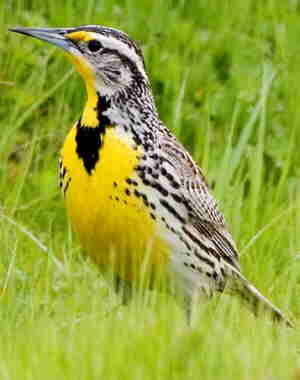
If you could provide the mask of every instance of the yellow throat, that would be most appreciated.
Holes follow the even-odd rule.
[[[168,260],[168,250],[158,234],[156,221],[149,205],[140,194],[139,186],[143,186],[135,170],[144,151],[142,146],[136,147],[132,137],[128,134],[120,133],[117,126],[106,125],[105,132],[101,138],[97,154],[98,158],[93,168],[89,172],[80,153],[80,129],[89,129],[89,133],[97,135],[97,130],[101,117],[101,98],[94,88],[95,76],[91,68],[80,58],[73,56],[71,59],[84,79],[87,90],[88,99],[80,122],[83,127],[74,126],[69,133],[65,141],[62,151],[62,164],[65,174],[63,179],[66,205],[68,214],[74,228],[77,232],[84,247],[96,263],[102,266],[112,265],[114,270],[121,278],[133,280],[139,278],[141,274],[154,272],[158,274],[165,270],[165,265]],[[137,184],[129,189],[129,180]]]

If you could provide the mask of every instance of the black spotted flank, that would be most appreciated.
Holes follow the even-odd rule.
[[[163,196],[167,197],[168,195],[168,190],[163,187],[159,182],[153,182],[151,185],[153,188],[160,192]]]
[[[149,207],[149,202],[147,198],[146,194],[142,194],[143,201],[145,206],[148,207]]]
[[[167,171],[163,166],[161,169],[161,174],[168,180],[170,184],[174,189],[178,189],[180,188],[180,184],[175,180],[173,175]]]
[[[126,183],[129,185],[137,186],[138,184],[136,181],[128,177],[127,179],[126,177]]]
[[[156,207],[154,203],[150,202],[150,206],[154,211],[156,208]]]
[[[178,203],[181,203],[183,201],[181,196],[175,193],[171,193],[172,198]]]
[[[69,177],[66,182],[63,188],[63,191],[64,195],[65,195],[69,187],[71,181],[71,177]]]
[[[186,222],[184,218],[175,210],[173,206],[172,207],[168,201],[164,199],[160,199],[160,204],[167,209],[167,211],[171,214],[183,224],[187,223]]]
[[[151,218],[154,220],[156,220],[156,216],[152,213],[150,213]]]
[[[62,167],[61,177],[63,180],[65,176],[67,171],[65,166]]]

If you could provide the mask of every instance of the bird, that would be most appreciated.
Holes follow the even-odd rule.
[[[292,327],[292,322],[243,275],[240,267],[238,250],[221,212],[201,169],[189,153],[160,119],[147,73],[142,51],[138,44],[123,31],[110,27],[95,25],[86,25],[77,27],[51,28],[14,27],[11,31],[39,39],[62,48],[80,73],[85,83],[87,100],[81,116],[66,136],[60,155],[59,166],[60,186],[64,195],[67,213],[73,228],[79,236],[82,246],[95,263],[105,270],[109,267],[120,281],[133,284],[149,273],[149,277],[170,276],[184,294],[189,310],[195,295],[199,295],[204,299],[209,299],[213,294],[226,291],[241,298],[256,315],[262,310],[275,320]]]

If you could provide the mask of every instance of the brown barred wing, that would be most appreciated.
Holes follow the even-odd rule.
[[[173,173],[176,172],[177,176],[177,181],[181,184],[178,193],[182,200],[182,207],[185,207],[188,215],[188,222],[197,234],[197,239],[209,242],[208,250],[210,255],[214,255],[219,261],[223,260],[228,264],[239,270],[240,270],[238,253],[233,240],[227,229],[223,215],[219,210],[217,203],[210,193],[208,185],[203,174],[200,169],[189,154],[176,139],[171,136],[164,135],[160,141],[161,155],[163,157],[162,162],[173,167]]]

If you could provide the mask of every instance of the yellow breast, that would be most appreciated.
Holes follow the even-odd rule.
[[[159,272],[164,268],[168,258],[168,250],[166,246],[158,236],[156,221],[151,217],[149,208],[145,205],[142,198],[135,195],[135,191],[128,187],[127,179],[135,177],[134,168],[138,163],[142,151],[132,149],[133,142],[129,138],[118,136],[114,128],[107,128],[97,164],[91,174],[87,172],[82,161],[76,153],[76,127],[74,127],[66,138],[62,153],[63,165],[66,169],[64,183],[67,188],[65,196],[67,211],[73,226],[79,236],[84,247],[98,265],[113,265],[114,269],[123,279],[136,279],[147,267]]]

